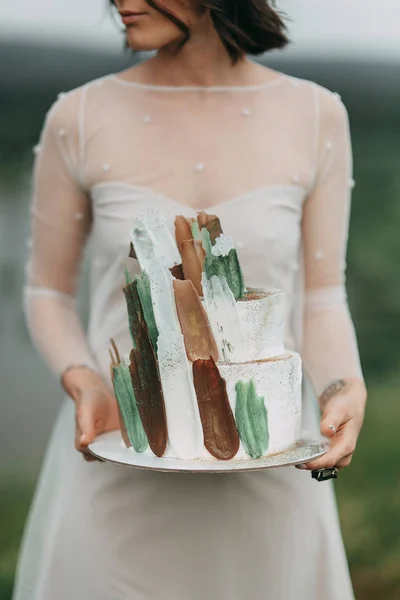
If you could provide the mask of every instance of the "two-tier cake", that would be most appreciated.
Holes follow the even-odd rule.
[[[223,233],[217,217],[200,212],[195,220],[178,216],[175,221],[175,240],[171,235],[159,213],[150,209],[135,220],[131,234],[131,257],[138,260],[142,272],[132,280],[127,271],[125,292],[132,343],[131,355],[121,357],[114,342],[110,351],[113,382],[119,406],[124,443],[136,453],[149,453],[156,456],[188,460],[215,461],[254,459],[284,451],[295,445],[301,434],[301,361],[299,354],[284,351],[285,296],[281,291],[247,290],[233,240]]]

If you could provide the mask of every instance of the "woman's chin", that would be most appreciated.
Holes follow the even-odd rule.
[[[151,36],[142,34],[138,31],[132,31],[132,33],[128,33],[127,39],[129,47],[136,52],[142,52],[157,51],[167,46],[173,45],[177,41],[174,36],[174,38],[165,39],[165,36],[156,38]]]

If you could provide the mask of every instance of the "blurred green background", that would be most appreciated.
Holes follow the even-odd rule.
[[[400,404],[399,400],[400,364],[400,201],[400,80],[398,63],[371,63],[343,60],[297,60],[272,57],[268,64],[285,72],[316,81],[341,94],[350,114],[355,162],[355,180],[348,260],[348,290],[369,391],[369,401],[365,424],[355,458],[350,468],[342,473],[336,485],[344,534],[357,600],[394,600],[400,598],[400,495],[399,442]],[[45,443],[60,400],[60,391],[31,347],[22,315],[21,292],[26,251],[24,241],[28,231],[29,182],[33,147],[37,142],[44,115],[58,93],[105,73],[123,68],[131,61],[130,57],[60,48],[49,53],[39,45],[26,46],[0,45],[1,62],[0,73],[0,260],[1,300],[0,334],[2,397],[3,412],[0,451],[3,457],[0,468],[0,600],[10,600],[15,567],[21,535]]]

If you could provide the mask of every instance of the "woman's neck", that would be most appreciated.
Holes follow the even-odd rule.
[[[161,48],[154,57],[135,67],[126,72],[126,78],[134,79],[137,83],[165,86],[211,87],[218,86],[237,86],[256,85],[260,83],[265,83],[268,76],[265,69],[244,58],[233,64],[231,59],[211,21],[196,31],[192,32],[191,37],[187,43],[180,49],[169,47]],[[276,74],[272,69],[269,75],[273,78]]]

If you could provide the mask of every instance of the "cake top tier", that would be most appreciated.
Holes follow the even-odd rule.
[[[233,239],[223,233],[219,219],[214,215],[199,213],[195,219],[189,219],[178,215],[175,220],[175,240],[171,235],[161,215],[153,209],[149,209],[136,218],[131,233],[131,255],[137,258],[142,271],[149,273],[152,265],[156,262],[164,268],[170,270],[173,277],[179,280],[190,280],[199,296],[203,296],[202,281],[204,274],[209,281],[214,275],[225,280],[236,300],[244,296],[245,290],[243,275],[234,244]]]
[[[278,290],[247,290],[233,238],[224,234],[218,216],[200,213],[193,220],[178,215],[175,220],[175,240],[168,229],[161,215],[153,209],[149,209],[136,218],[131,233],[131,257],[137,258],[142,272],[136,279],[136,283],[127,280],[128,285],[137,285],[138,292],[146,306],[145,317],[149,333],[156,352],[158,336],[183,335],[189,360],[195,357],[207,359],[212,356],[215,361],[230,362],[245,362],[251,360],[261,360],[283,352],[285,309],[285,295]]]

